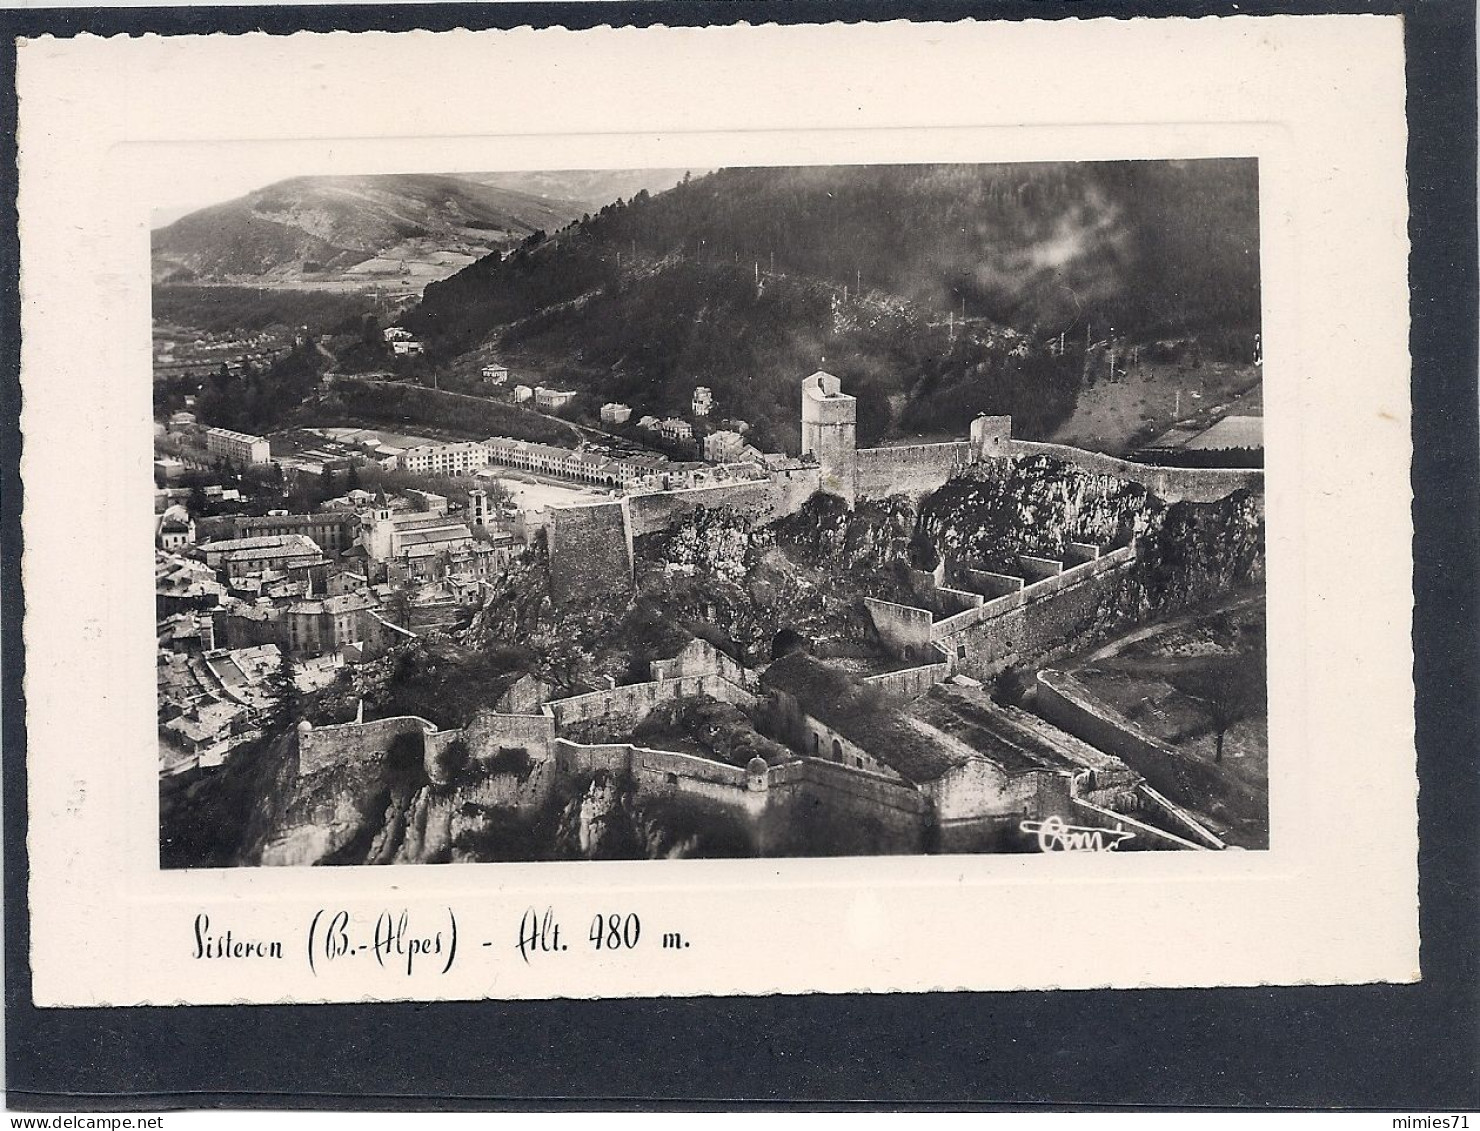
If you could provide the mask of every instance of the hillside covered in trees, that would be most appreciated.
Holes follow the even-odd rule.
[[[746,417],[772,446],[793,448],[797,377],[825,363],[860,400],[860,443],[895,434],[958,431],[975,412],[1011,413],[1019,436],[1046,436],[1069,416],[1086,381],[1116,377],[1116,359],[1139,345],[1176,343],[1199,358],[1252,363],[1260,312],[1257,165],[1243,159],[1157,162],[727,169],[610,205],[552,235],[536,231],[508,255],[491,254],[425,291],[423,301],[402,320],[426,340],[438,365],[490,349],[539,376],[657,413],[680,409],[695,384],[710,385],[723,413]]]

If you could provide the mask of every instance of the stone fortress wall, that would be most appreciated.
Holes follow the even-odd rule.
[[[550,553],[552,592],[558,600],[579,600],[583,594],[630,591],[633,576],[632,539],[671,528],[700,508],[730,508],[759,525],[794,514],[818,491],[835,494],[850,503],[902,494],[918,498],[936,490],[967,468],[1001,459],[1047,456],[1087,471],[1135,482],[1167,502],[1211,502],[1242,488],[1263,501],[1263,470],[1158,467],[1060,445],[1012,439],[1010,417],[981,416],[971,422],[969,439],[941,443],[858,449],[856,445],[856,399],[842,391],[840,379],[819,370],[801,382],[801,462],[769,471],[767,478],[627,496],[619,503],[550,508]]]
[[[757,697],[715,671],[709,674],[660,679],[636,684],[625,685],[550,702],[544,708],[553,715],[557,729],[568,728],[582,723],[599,722],[612,730],[631,730],[661,704],[706,695],[742,708],[753,706]]]
[[[650,681],[544,702],[536,715],[484,713],[461,731],[440,732],[427,720],[410,717],[299,730],[300,774],[339,762],[383,757],[399,734],[421,734],[429,777],[445,781],[451,752],[460,744],[468,758],[484,764],[515,749],[527,755],[546,783],[556,774],[619,773],[630,777],[640,793],[693,794],[758,822],[774,807],[831,805],[884,831],[891,851],[921,851],[926,828],[941,804],[950,812],[940,826],[944,849],[979,843],[1007,818],[972,815],[970,805],[917,788],[874,769],[808,756],[774,766],[742,769],[700,757],[625,744],[580,743],[559,735],[566,728],[593,722],[628,731],[661,704],[704,694],[747,709],[757,704],[755,675],[698,639],[672,660],[655,662]],[[1136,481],[1167,500],[1211,501],[1243,488],[1262,495],[1262,472],[1150,467],[1070,448],[1011,440],[1009,417],[982,417],[973,422],[970,441],[858,450],[854,446],[855,403],[829,374],[815,374],[803,383],[803,464],[773,471],[769,479],[631,496],[615,501],[551,509],[548,536],[552,596],[558,601],[581,601],[630,590],[633,577],[632,538],[668,528],[698,508],[734,507],[759,524],[794,513],[819,489],[855,499],[932,492],[968,466],[996,459],[1045,454],[1094,472]],[[916,574],[921,606],[866,599],[868,613],[887,648],[916,665],[867,680],[893,696],[912,699],[955,672],[984,680],[1013,665],[1042,660],[1092,620],[1136,551],[1069,543],[1061,560],[1022,556],[1017,574],[998,573],[963,562]],[[1113,726],[1093,744],[1120,755],[1156,788],[1175,798],[1191,793],[1181,755],[1169,748],[1149,750]],[[1095,730],[1072,695],[1047,684],[1038,690],[1073,735]],[[1077,818],[1109,828],[1132,819],[1072,796]],[[1024,807],[1036,811],[1062,807],[1036,778]],[[1178,840],[1148,826],[1143,844],[1176,842],[1177,847],[1221,847]]]
[[[1032,662],[1052,654],[1058,642],[1074,638],[1076,625],[1093,620],[1103,600],[1114,592],[1116,580],[1135,560],[1134,547],[1113,549],[1077,563],[1022,556],[1020,577],[960,566],[950,572],[957,585],[971,588],[959,589],[937,584],[926,590],[919,606],[865,598],[865,606],[881,639],[894,655],[909,660],[929,660],[933,649],[943,655],[946,675],[958,671],[982,681],[1016,664]],[[1090,548],[1076,544],[1072,557],[1084,557]]]
[[[1213,848],[1222,846],[1170,801],[1159,806],[1175,820],[1185,819],[1189,837],[1180,838],[1094,804],[1095,797],[1080,797],[1065,771],[1045,770],[1006,776],[989,764],[916,787],[820,722],[803,718],[813,739],[809,754],[770,767],[758,759],[743,768],[700,756],[625,743],[579,742],[561,732],[592,721],[613,732],[631,730],[659,705],[704,694],[746,709],[757,706],[756,675],[698,638],[674,658],[654,662],[651,681],[544,702],[536,715],[483,711],[463,729],[440,731],[426,719],[411,716],[314,728],[299,724],[300,775],[334,764],[384,758],[400,735],[418,735],[428,779],[446,785],[468,764],[496,770],[500,758],[517,753],[519,783],[498,774],[476,787],[509,803],[548,798],[559,780],[602,772],[625,778],[640,799],[683,797],[718,806],[748,824],[762,847],[799,831],[787,822],[816,820],[823,813],[840,828],[866,828],[878,852],[917,852],[929,849],[930,829],[937,830],[933,847],[943,851],[978,851],[1014,835],[1019,818],[1071,813],[1082,825],[1136,830],[1140,847]],[[1059,595],[1083,587],[1074,577],[1105,577],[1118,559],[1101,557],[952,616],[993,619],[991,605],[1012,605],[1006,615],[1035,606],[1033,590],[1044,587]],[[914,698],[965,665],[954,660],[944,642],[927,642],[930,663],[869,678],[866,682],[902,699]],[[1186,780],[1134,753],[1127,760],[1155,786],[1179,798],[1190,792]],[[1076,713],[1064,729],[1081,736],[1086,728]],[[1125,744],[1095,735],[1115,754]]]
[[[880,829],[888,851],[919,851],[932,807],[930,799],[896,777],[808,756],[769,767],[758,760],[743,768],[689,754],[622,743],[585,743],[558,736],[562,728],[596,720],[616,729],[630,729],[660,704],[705,694],[741,707],[756,706],[755,673],[741,667],[706,641],[695,639],[676,658],[652,663],[654,680],[546,702],[536,716],[481,712],[464,728],[441,731],[427,719],[411,716],[317,727],[299,724],[300,776],[335,764],[383,759],[398,735],[417,735],[421,740],[426,775],[434,783],[447,784],[463,762],[486,765],[515,750],[527,758],[529,781],[522,790],[526,798],[548,796],[559,778],[604,772],[628,778],[639,798],[686,796],[721,806],[752,825],[759,837],[787,827],[784,820],[766,823],[767,814],[795,809],[799,817],[813,815],[822,804],[845,822],[867,820]],[[494,791],[512,798],[517,791]]]
[[[403,735],[423,735],[436,732],[437,728],[428,720],[412,715],[379,720],[312,727],[305,722],[299,724],[297,737],[299,776],[305,776],[330,766],[383,759],[389,754],[394,740]]]
[[[1194,805],[1220,782],[1213,767],[1150,735],[1083,688],[1071,674],[1052,670],[1043,670],[1036,673],[1033,702],[1035,711],[1064,731],[1116,756],[1141,775],[1154,790],[1179,804]]]
[[[1062,445],[1013,439],[1007,445],[1005,454],[1018,457],[1045,456],[1073,465],[1084,471],[1105,475],[1137,483],[1166,502],[1214,502],[1239,490],[1247,490],[1262,500],[1264,477],[1262,469],[1185,468],[1143,464]]]
[[[546,531],[552,599],[559,603],[586,601],[630,590],[633,576],[633,527],[627,499],[550,508]]]

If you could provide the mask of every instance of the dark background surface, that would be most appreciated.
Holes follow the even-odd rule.
[[[1427,1111],[1480,1106],[1480,939],[1477,741],[1477,564],[1476,141],[1475,8],[1464,0],[1412,0],[1406,3],[1240,3],[1237,13],[1403,12],[1407,19],[1410,149],[1417,726],[1420,779],[1422,983],[1414,986],[800,997],[354,1006],[35,1010],[29,1004],[22,617],[19,563],[18,305],[13,82],[15,35],[218,32],[617,25],[1234,14],[1232,3],[817,3],[708,3],[0,11],[0,130],[0,475],[0,648],[2,656],[7,1090],[11,1107],[78,1110],[227,1106],[378,1108],[824,1106],[860,1101],[891,1107],[1345,1107]]]

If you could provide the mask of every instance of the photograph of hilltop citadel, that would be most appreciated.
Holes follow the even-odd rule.
[[[1083,163],[749,168],[299,177],[159,220],[152,234],[156,576],[161,866],[187,867],[1267,848],[1268,828],[1258,170],[1252,159]]]

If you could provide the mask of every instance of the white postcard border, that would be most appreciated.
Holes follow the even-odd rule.
[[[37,1005],[309,1001],[1402,981],[1417,977],[1416,828],[1412,721],[1406,237],[1401,23],[1389,17],[1271,17],[1004,24],[909,25],[41,40],[20,45],[24,513],[33,976]],[[148,215],[179,169],[214,161],[267,181],[296,173],[1215,156],[1260,157],[1266,399],[1272,849],[1252,853],[596,863],[162,872],[158,869],[150,472]],[[365,963],[310,970],[305,957],[310,922],[343,908],[367,929],[383,909],[445,933],[451,907],[464,955],[445,976],[424,963],[408,977]],[[687,950],[586,954],[586,925],[596,912],[639,913],[650,937],[681,930]],[[254,964],[192,960],[194,916],[283,943],[285,959]],[[549,905],[565,923],[571,950],[525,963],[512,948],[520,915]],[[1045,89],[1041,59],[1070,58],[1079,81]]]

